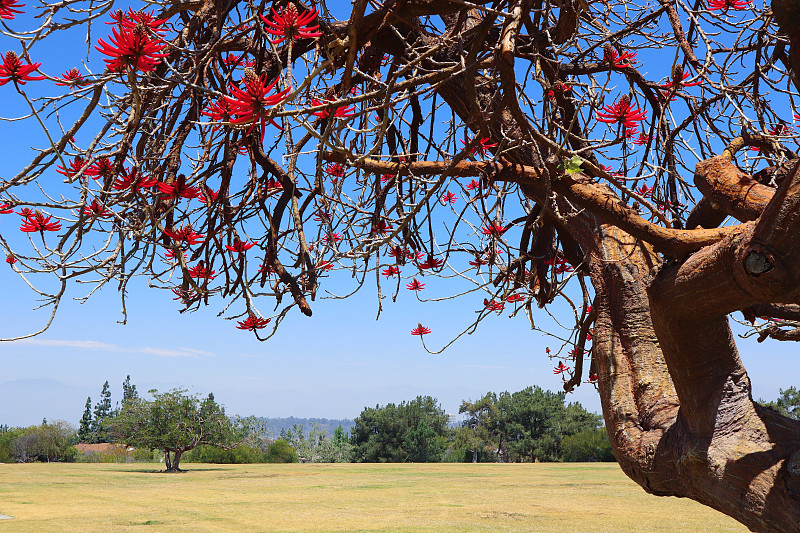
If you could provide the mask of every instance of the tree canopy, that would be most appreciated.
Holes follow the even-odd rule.
[[[540,308],[560,309],[563,344],[549,354],[568,391],[586,380],[598,387],[614,452],[625,472],[652,494],[689,497],[727,513],[756,531],[794,531],[800,519],[800,424],[756,403],[729,326],[731,312],[762,340],[800,340],[800,176],[794,125],[800,81],[800,14],[792,1],[776,0],[764,6],[745,0],[551,1],[527,0],[357,0],[352,2],[155,1],[147,12],[105,1],[68,0],[42,4],[33,28],[18,25],[24,5],[4,0],[0,6],[7,51],[0,66],[0,91],[25,109],[7,128],[25,120],[42,128],[45,138],[27,165],[0,180],[0,240],[10,271],[23,277],[51,312],[49,321],[18,338],[46,330],[71,282],[83,282],[88,297],[106,284],[119,288],[124,313],[128,282],[139,275],[169,294],[183,311],[217,303],[238,328],[267,339],[294,309],[308,317],[329,276],[349,279],[353,290],[374,285],[379,306],[403,292],[421,299],[434,287],[475,307],[477,319],[464,332],[495,312],[521,316],[535,329]],[[49,39],[64,34],[89,41],[87,66],[56,75],[38,60]],[[427,346],[436,325],[419,324],[409,331]]]
[[[148,391],[154,399],[148,400],[137,397],[130,399],[109,422],[110,431],[116,441],[130,445],[162,450],[167,472],[178,472],[182,454],[201,445],[212,445],[224,448],[233,448],[242,443],[249,434],[249,426],[240,419],[233,421],[226,415],[223,407],[216,403],[212,393],[202,400],[196,395],[188,394],[186,390],[177,389],[160,393],[156,390]]]

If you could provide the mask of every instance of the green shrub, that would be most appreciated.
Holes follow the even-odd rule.
[[[266,462],[264,454],[259,450],[251,446],[244,445],[228,450],[219,447],[208,445],[202,445],[183,454],[182,458],[182,462],[205,463],[230,464],[245,464]]]
[[[584,430],[564,438],[561,443],[562,451],[562,459],[567,462],[611,462],[616,460],[612,452],[610,442],[605,428],[598,428]]]
[[[299,458],[295,449],[284,439],[278,439],[269,443],[265,457],[265,462],[270,463],[295,463],[299,462]]]

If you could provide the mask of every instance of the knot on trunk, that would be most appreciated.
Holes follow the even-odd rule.
[[[773,266],[773,261],[769,254],[760,249],[754,249],[749,252],[746,257],[744,262],[745,270],[750,274],[754,276],[758,276],[772,270]]]
[[[787,470],[790,475],[797,480],[800,480],[800,450],[796,450],[790,457],[787,462]]]

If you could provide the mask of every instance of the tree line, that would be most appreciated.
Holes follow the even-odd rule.
[[[565,392],[551,392],[535,385],[516,392],[488,392],[478,399],[462,401],[459,412],[465,419],[455,427],[449,424],[449,418],[437,400],[430,396],[419,396],[412,400],[363,408],[349,432],[340,425],[332,432],[316,421],[307,428],[300,423],[284,428],[277,437],[268,430],[267,419],[229,417],[211,393],[202,398],[180,389],[165,392],[149,391],[151,399],[142,398],[128,376],[123,383],[123,400],[113,409],[109,384],[105,382],[98,402],[92,410],[89,397],[78,429],[63,420],[24,428],[12,428],[0,425],[0,462],[65,461],[88,460],[74,446],[79,443],[114,443],[137,448],[136,454],[116,451],[110,456],[98,454],[100,460],[152,460],[162,453],[167,471],[178,471],[181,462],[243,463],[280,462],[492,462],[614,461],[611,446],[600,416],[585,409],[577,402],[567,403]],[[800,391],[792,387],[781,391],[778,399],[765,405],[794,418],[800,418]]]

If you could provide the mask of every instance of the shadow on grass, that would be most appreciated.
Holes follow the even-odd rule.
[[[182,469],[177,472],[168,472],[164,469],[136,468],[110,468],[106,470],[110,472],[133,473],[171,474],[180,474],[196,472],[215,471],[223,471],[227,469],[220,467],[208,467],[204,468],[198,468]]]

